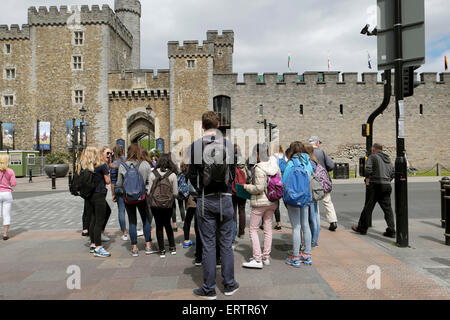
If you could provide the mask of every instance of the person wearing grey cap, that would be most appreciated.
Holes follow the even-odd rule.
[[[321,166],[329,172],[333,170],[335,165],[331,158],[327,154],[326,152],[320,149],[321,140],[317,136],[313,136],[309,138],[309,142],[314,148],[314,155],[318,160]],[[325,197],[321,200],[326,210],[326,215],[327,219],[330,224],[329,230],[334,232],[337,228],[337,218],[334,206],[331,199],[331,192],[325,194]]]

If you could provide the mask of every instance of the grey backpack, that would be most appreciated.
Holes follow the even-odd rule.
[[[322,200],[325,196],[325,192],[321,184],[319,179],[315,173],[312,173],[310,180],[310,184],[312,199],[314,201],[318,201]]]

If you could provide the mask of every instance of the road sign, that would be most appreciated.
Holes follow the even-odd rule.
[[[402,29],[403,67],[418,66],[425,63],[425,19],[424,0],[401,0]],[[395,68],[396,54],[395,37],[394,33],[395,1],[391,0],[377,0],[378,12],[377,37],[378,47],[378,70],[385,70]]]

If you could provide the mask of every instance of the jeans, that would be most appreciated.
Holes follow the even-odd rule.
[[[318,210],[318,202],[312,202],[310,206],[309,207],[309,223],[311,231],[312,237],[312,245],[314,246],[318,245],[318,242],[320,230],[320,218]]]
[[[123,196],[118,196],[116,195],[118,210],[118,217],[121,230],[123,232],[127,230],[126,228],[125,211],[125,204]]]
[[[216,252],[217,245],[220,246],[221,263],[222,269],[223,284],[231,286],[235,285],[234,272],[234,256],[232,247],[233,225],[233,219],[234,213],[231,196],[221,196],[222,206],[222,216],[220,213],[220,196],[209,196],[211,197],[197,198],[197,207],[196,214],[199,232],[203,247],[202,258],[203,274],[204,282],[202,286],[203,290],[208,293],[214,290],[216,286],[216,262],[217,257]],[[204,202],[204,210],[201,209]]]
[[[90,223],[89,232],[91,243],[95,243],[97,247],[101,246],[101,233],[106,220],[105,218],[107,210],[106,194],[100,193],[94,193],[92,197],[87,200],[87,213],[90,217]]]
[[[151,242],[151,228],[149,220],[148,205],[147,201],[143,201],[137,204],[124,204],[128,215],[129,221],[129,233],[132,246],[137,244],[137,214],[136,209],[138,209],[140,214],[143,225],[144,237],[146,242]]]
[[[274,203],[272,205],[263,207],[253,207],[251,212],[250,221],[250,229],[249,233],[252,246],[253,253],[253,257],[257,262],[261,262],[264,259],[268,259],[270,256],[272,244],[272,226],[273,214],[278,204]],[[264,251],[262,254],[258,235],[259,225],[262,218],[264,226]]]
[[[388,227],[386,231],[392,233],[396,232],[393,211],[391,205],[391,198],[392,188],[390,184],[378,184],[370,183],[366,190],[367,194],[366,198],[366,202],[359,221],[358,225],[358,229],[363,232],[367,232],[368,227],[371,219],[373,210],[377,202],[378,202],[384,213],[386,222]]]
[[[156,208],[152,207],[151,209],[156,223],[156,233],[158,244],[159,250],[161,251],[165,250],[164,240],[163,233],[163,229],[165,229],[169,242],[169,248],[174,248],[176,247],[175,243],[173,230],[170,221],[172,212],[172,208],[167,209],[165,208]]]
[[[311,231],[309,225],[309,205],[302,208],[294,207],[287,205],[289,217],[292,227],[293,231],[293,256],[297,257],[300,255],[301,239],[301,232],[303,228],[305,247],[305,249],[303,253],[307,255],[311,254]]]

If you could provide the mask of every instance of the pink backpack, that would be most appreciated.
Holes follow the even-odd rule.
[[[266,196],[270,202],[274,202],[282,198],[282,187],[283,185],[281,181],[281,177],[278,172],[276,174],[272,176],[268,176],[267,179],[268,179],[267,186]]]
[[[315,173],[319,180],[320,184],[326,194],[332,191],[332,182],[327,172],[319,163],[316,168]]]

